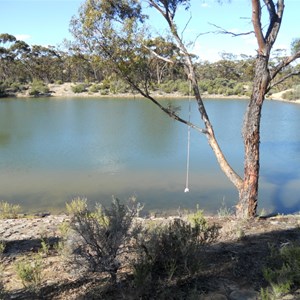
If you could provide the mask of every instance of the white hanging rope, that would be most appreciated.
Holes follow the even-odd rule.
[[[187,154],[186,177],[186,186],[184,191],[185,193],[189,192],[189,172],[190,154],[190,140],[191,130],[191,126],[188,126],[188,130],[187,145]],[[189,91],[189,107],[188,120],[190,123],[191,117],[191,82],[190,80]]]

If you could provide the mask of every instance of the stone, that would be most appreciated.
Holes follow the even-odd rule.
[[[254,300],[258,299],[258,293],[256,291],[252,290],[240,289],[242,290],[236,290],[231,293],[229,297],[230,300]]]
[[[296,299],[292,294],[288,294],[284,296],[283,295],[282,300],[291,300]]]
[[[210,293],[208,294],[207,294],[203,296],[200,297],[199,300],[228,300],[228,299],[225,295],[218,293]]]

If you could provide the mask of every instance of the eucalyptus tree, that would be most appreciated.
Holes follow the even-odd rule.
[[[182,77],[184,73],[183,64],[180,63],[181,56],[179,52],[179,48],[172,41],[168,41],[166,38],[158,37],[154,37],[156,38],[145,41],[144,46],[149,48],[152,52],[158,56],[152,56],[153,64],[156,68],[152,71],[156,73],[157,83],[160,84],[163,80],[167,79],[171,80],[173,79],[177,79],[177,77]],[[164,56],[167,57],[173,61],[172,65],[167,61],[160,59]]]
[[[26,61],[26,66],[29,73],[32,79],[37,79],[47,83],[54,81],[57,78],[61,77],[61,69],[63,69],[63,60],[60,52],[52,46],[46,46],[48,47],[37,45],[33,45],[30,50],[27,54]]]
[[[26,77],[25,72],[25,66],[23,62],[24,57],[30,52],[30,48],[28,44],[23,41],[18,40],[15,36],[10,34],[4,33],[0,35],[0,80],[5,80],[18,81],[21,77]]]
[[[260,131],[261,111],[265,98],[266,93],[279,82],[276,78],[279,73],[299,57],[300,53],[295,46],[296,51],[283,59],[276,66],[270,66],[270,56],[280,28],[284,11],[285,0],[251,0],[251,16],[253,28],[258,47],[255,62],[252,93],[245,113],[242,133],[244,144],[244,175],[240,175],[234,170],[224,155],[216,138],[215,133],[204,104],[200,91],[194,65],[192,58],[175,21],[176,14],[181,12],[179,8],[193,11],[189,0],[126,0],[122,1],[114,0],[87,0],[81,7],[76,23],[80,31],[80,37],[84,40],[93,41],[96,51],[107,59],[113,70],[129,83],[135,90],[151,101],[172,118],[189,126],[205,136],[216,157],[221,169],[236,188],[239,194],[239,200],[236,206],[236,213],[238,217],[243,218],[255,217],[258,199],[258,194],[260,151]],[[203,129],[182,118],[171,109],[162,105],[150,92],[151,82],[154,79],[151,72],[153,57],[159,58],[163,61],[172,64],[176,63],[172,58],[156,53],[150,48],[146,46],[144,41],[150,39],[150,30],[146,26],[148,18],[143,9],[146,5],[160,14],[165,21],[174,42],[177,46],[181,57],[180,62],[184,64],[186,78],[190,81],[200,116],[203,122]],[[262,26],[262,20],[267,23]]]

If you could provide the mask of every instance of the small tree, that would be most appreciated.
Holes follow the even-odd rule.
[[[112,283],[116,283],[118,270],[122,265],[122,255],[130,250],[130,241],[139,230],[139,226],[133,226],[133,220],[137,215],[140,209],[139,204],[133,203],[129,206],[120,203],[118,199],[114,197],[110,209],[97,206],[93,212],[88,209],[86,199],[77,198],[67,205],[67,209],[71,217],[71,228],[79,235],[80,239],[77,244],[74,252],[75,258],[77,263],[84,264],[89,271],[109,273]]]

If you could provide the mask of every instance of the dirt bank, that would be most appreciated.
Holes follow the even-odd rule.
[[[88,92],[78,93],[74,93],[71,88],[76,84],[72,83],[65,83],[63,84],[49,84],[48,86],[50,90],[50,96],[56,98],[100,98],[98,97],[105,98],[112,97],[121,98],[119,97],[128,98],[143,98],[138,94],[128,93],[103,95],[99,92],[95,93]],[[226,96],[222,95],[214,94],[203,93],[203,99],[233,99],[231,98],[239,99],[247,99],[250,97],[244,96],[240,96],[236,95]],[[179,93],[175,93],[169,94],[156,91],[158,92],[153,92],[153,96],[163,98],[188,98],[188,96],[185,96]],[[291,90],[288,90],[277,93],[274,93],[266,99],[272,100],[276,100],[288,102],[293,103],[300,103],[300,100],[291,101],[282,99],[282,95],[286,92]],[[28,91],[21,93],[17,94],[17,97],[30,97]]]
[[[262,274],[262,268],[270,254],[270,244],[280,247],[300,241],[300,216],[295,214],[290,216],[280,216],[268,218],[258,218],[247,221],[238,220],[233,217],[207,217],[209,222],[218,224],[220,228],[220,235],[217,241],[206,249],[205,266],[198,285],[202,288],[197,290],[198,299],[258,299],[260,287],[264,285]],[[48,254],[43,257],[42,283],[41,294],[43,299],[91,299],[92,291],[99,286],[96,279],[95,274],[86,274],[84,277],[68,265],[63,254],[57,250],[56,245],[62,235],[61,224],[69,220],[68,216],[64,215],[57,216],[53,216],[0,220],[0,235],[6,247],[3,257],[3,278],[5,288],[8,292],[7,299],[28,299],[29,295],[24,289],[21,281],[16,275],[15,263],[25,257],[33,257],[41,247],[41,239],[46,240],[50,246]],[[152,221],[162,222],[167,219],[143,219],[143,222]],[[299,294],[295,293],[287,299],[299,299]],[[240,298],[234,298],[234,295],[240,295]]]

